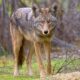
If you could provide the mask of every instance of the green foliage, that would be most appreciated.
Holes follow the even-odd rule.
[[[31,0],[22,0],[23,3],[25,3],[25,5],[29,5],[27,6],[31,5]]]
[[[77,7],[77,11],[80,12],[80,2]]]
[[[4,61],[6,61],[4,66],[3,63],[2,64],[0,60],[0,80],[39,80],[39,71],[37,63],[34,61],[32,62],[32,66],[34,74],[32,77],[31,77],[27,75],[25,75],[27,70],[25,62],[22,68],[21,70],[20,68],[20,74],[21,72],[20,76],[16,77],[13,76],[13,59],[9,59],[11,58],[8,59]],[[65,59],[55,59],[53,60],[52,61],[52,65],[54,70],[54,74],[55,73],[61,68],[64,63],[66,64]],[[69,60],[66,62],[70,64],[66,65],[72,69],[74,69],[76,67],[78,66],[76,65],[80,65],[80,60],[71,60],[73,61]],[[48,76],[46,79],[46,80],[50,80]],[[46,66],[46,62],[44,60],[44,62]],[[71,61],[71,62],[70,63],[70,61]],[[75,67],[74,66],[75,64]]]
[[[0,6],[2,4],[2,0],[0,0]]]
[[[24,76],[14,77],[11,75],[0,75],[0,80],[34,80],[33,77]],[[37,80],[39,79],[34,79]]]

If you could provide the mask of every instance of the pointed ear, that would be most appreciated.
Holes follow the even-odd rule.
[[[32,7],[32,9],[34,17],[37,17],[39,10],[39,8],[35,3]]]
[[[62,17],[64,12],[64,11],[60,3],[59,4],[57,3],[53,3],[53,5],[52,5],[50,10],[51,10],[52,15],[56,16],[57,17]]]
[[[56,16],[57,15],[58,7],[58,6],[55,2],[51,7],[50,12],[51,10],[52,15]]]

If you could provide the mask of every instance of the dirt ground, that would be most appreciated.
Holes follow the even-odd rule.
[[[80,80],[80,72],[73,72],[69,73],[59,73],[55,75],[53,75],[53,77],[49,80]]]

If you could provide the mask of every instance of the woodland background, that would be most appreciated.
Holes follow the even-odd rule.
[[[57,38],[61,40],[65,40],[61,42],[64,42],[65,41],[71,44],[73,44],[79,47],[80,47],[80,0],[58,0],[62,6],[63,10],[63,14],[61,19],[60,21],[62,22],[59,22],[58,27],[56,34]],[[45,1],[43,0],[0,0],[0,53],[1,51],[0,55],[4,49],[5,50],[9,52],[10,54],[12,51],[12,47],[10,34],[9,29],[10,17],[13,11],[20,7],[24,7],[31,6],[32,2],[36,2],[39,3],[41,1]],[[53,0],[51,1],[55,1],[57,0]]]

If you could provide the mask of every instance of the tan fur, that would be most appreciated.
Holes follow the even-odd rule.
[[[31,67],[31,61],[33,53],[31,49],[34,49],[35,50],[36,58],[39,68],[40,73],[40,77],[44,80],[47,74],[51,74],[51,61],[50,57],[51,47],[51,41],[53,37],[55,31],[56,21],[57,21],[55,16],[54,16],[49,12],[49,8],[42,8],[40,13],[38,17],[36,19],[36,15],[35,17],[32,13],[32,10],[29,8],[30,9],[26,8],[23,8],[19,9],[15,12],[13,14],[11,18],[10,29],[11,36],[12,38],[13,50],[15,62],[14,65],[15,63],[14,68],[14,73],[15,77],[17,75],[19,75],[19,65],[21,65],[23,61],[24,55],[23,53],[25,53],[24,50],[25,47],[24,46],[26,42],[26,45],[29,51],[27,52],[26,50],[27,55],[28,53],[27,57],[26,62],[27,60],[27,65],[29,70],[28,70],[30,75],[32,74]],[[47,61],[47,70],[45,70],[45,68],[43,64],[42,55],[41,56],[42,52],[42,46],[44,47],[44,51],[46,55]],[[34,12],[36,13],[36,11],[33,11]],[[29,21],[30,23],[30,24],[28,23]],[[18,14],[19,12],[19,16]]]
[[[28,68],[28,71],[31,71],[29,68],[30,66],[31,68],[31,66],[32,52],[30,52],[34,50],[32,50],[28,53],[26,54],[25,50],[24,50],[26,47],[26,42],[28,47],[29,45],[30,47],[31,49],[31,47],[29,43],[29,42],[24,40],[24,42],[22,42],[23,40],[23,36],[20,32],[20,31],[15,28],[15,25],[10,23],[10,30],[12,41],[13,48],[14,58],[15,59],[14,62],[15,60],[14,65],[14,75],[17,76],[19,75],[18,67],[22,65],[23,61],[24,58],[26,59],[27,63],[26,61]],[[24,55],[24,52],[26,56],[25,58]],[[30,72],[28,72],[28,73],[29,73]]]

